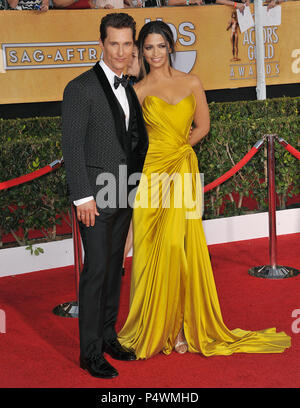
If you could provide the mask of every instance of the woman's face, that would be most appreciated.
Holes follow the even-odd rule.
[[[161,34],[152,33],[147,36],[144,42],[143,49],[143,54],[147,62],[151,66],[149,67],[158,68],[165,65],[165,64],[169,65],[169,46],[167,45],[165,40]]]

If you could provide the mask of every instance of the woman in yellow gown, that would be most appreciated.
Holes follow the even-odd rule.
[[[197,76],[183,73],[172,68],[170,55],[175,51],[172,33],[167,24],[160,21],[146,23],[139,34],[139,48],[147,74],[135,87],[137,95],[140,101],[149,137],[149,147],[144,166],[143,173],[137,194],[133,214],[133,256],[129,314],[125,323],[118,336],[123,347],[133,350],[138,359],[146,359],[160,352],[170,354],[174,348],[181,353],[186,352],[201,353],[206,356],[217,355],[229,355],[235,352],[260,353],[281,352],[290,345],[290,337],[283,332],[279,333],[273,328],[260,331],[228,330],[223,321],[201,219],[201,203],[198,162],[192,147],[209,132],[209,113],[205,95],[200,81]],[[181,182],[175,183],[175,175],[181,177]],[[173,183],[160,183],[173,177]]]

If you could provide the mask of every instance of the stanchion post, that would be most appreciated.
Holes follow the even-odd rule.
[[[274,279],[279,279],[291,277],[298,275],[300,273],[297,269],[290,267],[277,265],[277,245],[276,222],[276,199],[275,176],[275,163],[274,144],[274,140],[277,135],[275,134],[266,134],[268,148],[267,146],[268,156],[267,160],[268,182],[268,194],[269,208],[268,212],[269,224],[269,256],[270,264],[268,265],[252,267],[249,271],[250,275],[263,278]]]
[[[74,254],[74,267],[75,275],[76,297],[76,301],[67,302],[57,306],[53,309],[53,313],[59,316],[66,317],[73,317],[77,318],[78,316],[79,300],[78,302],[79,296],[79,281],[83,263],[82,260],[82,249],[80,233],[76,215],[76,211],[72,203],[70,211],[70,216],[72,227],[73,246]]]
[[[270,133],[267,137],[267,148],[268,154],[267,158],[268,178],[268,189],[269,211],[269,249],[270,265],[274,271],[277,264],[277,246],[276,223],[276,201],[275,178],[275,167],[274,144],[274,138],[276,135]]]

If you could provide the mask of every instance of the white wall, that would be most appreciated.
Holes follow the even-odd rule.
[[[72,265],[74,264],[73,251],[73,239],[64,239],[66,240],[35,245],[44,249],[44,253],[37,256],[31,255],[29,251],[22,247],[0,250],[0,277],[32,272],[47,269],[57,268]],[[224,243],[266,237],[269,235],[268,224],[268,213],[254,214],[208,220],[203,221],[204,229],[208,245]],[[277,231],[277,235],[282,235],[300,232],[300,209],[295,209],[276,211]],[[131,256],[132,252],[128,254]]]

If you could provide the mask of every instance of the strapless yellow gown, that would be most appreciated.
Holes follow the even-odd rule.
[[[192,190],[192,200],[196,199],[196,175],[199,171],[197,158],[188,140],[196,103],[195,98],[192,93],[174,106],[155,96],[147,96],[143,103],[142,109],[149,136],[149,147],[144,166],[143,174],[136,197],[133,219],[133,256],[129,315],[118,336],[121,344],[125,347],[134,350],[138,359],[149,358],[160,352],[167,354],[171,353],[179,330],[183,326],[189,352],[200,353],[206,356],[219,355],[229,355],[235,352],[256,353],[278,353],[290,346],[291,339],[284,332],[276,333],[275,328],[258,331],[247,331],[240,329],[229,330],[223,322],[201,218],[187,215],[191,208],[191,201],[182,199],[183,206],[177,205],[182,192],[183,196],[186,189]],[[190,184],[185,182],[182,189],[169,188],[170,204],[166,201],[162,189],[151,205],[151,192],[156,191],[153,187],[157,182],[153,174],[164,174],[170,175],[190,173],[194,175]]]

